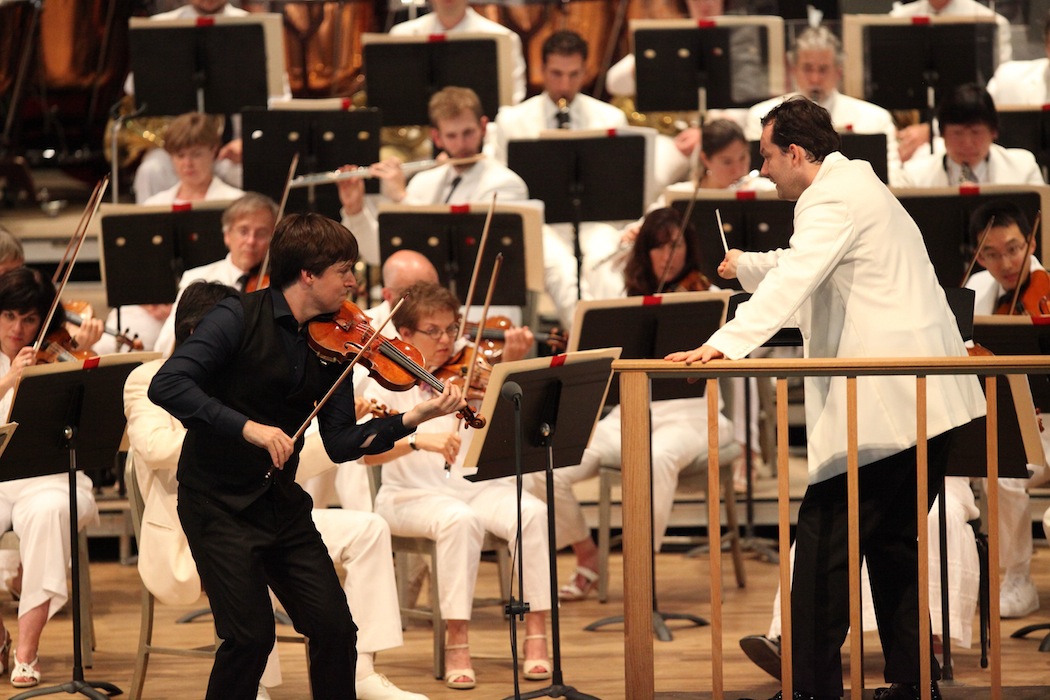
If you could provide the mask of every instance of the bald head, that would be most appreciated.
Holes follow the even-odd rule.
[[[439,277],[437,271],[429,260],[423,255],[415,251],[407,250],[400,250],[389,256],[382,266],[382,273],[383,285],[382,296],[389,304],[394,304],[408,287],[419,282],[439,283]]]

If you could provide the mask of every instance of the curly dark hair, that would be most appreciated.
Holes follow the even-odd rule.
[[[841,139],[832,124],[829,113],[823,107],[803,96],[795,96],[774,107],[761,121],[763,127],[772,123],[772,143],[785,153],[793,143],[805,150],[811,162],[821,163],[827,155],[840,149]]]

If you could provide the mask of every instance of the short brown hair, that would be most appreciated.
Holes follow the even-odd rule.
[[[449,289],[439,284],[428,282],[419,282],[410,286],[404,293],[404,302],[392,317],[391,323],[398,329],[407,327],[415,329],[423,317],[442,311],[451,311],[458,319],[460,304],[458,300]]]
[[[0,225],[0,264],[4,263],[17,261],[20,267],[25,261],[25,256],[23,246],[17,237],[7,229]]]
[[[254,192],[246,192],[243,196],[233,201],[223,212],[221,222],[224,231],[228,229],[234,222],[243,217],[261,210],[269,211],[275,221],[278,213],[278,205],[268,196]]]
[[[220,121],[218,117],[211,115],[195,112],[179,115],[170,124],[164,135],[164,147],[166,151],[172,154],[184,149],[196,146],[204,146],[215,149],[221,144]]]
[[[271,262],[270,280],[272,286],[283,290],[293,283],[303,270],[318,276],[333,264],[345,262],[355,263],[358,258],[358,244],[352,233],[339,223],[319,214],[288,214],[277,224],[270,248]]]
[[[478,95],[471,88],[448,86],[437,92],[430,98],[428,106],[428,113],[431,126],[438,129],[438,121],[445,119],[454,119],[464,112],[470,111],[478,121],[485,115]]]

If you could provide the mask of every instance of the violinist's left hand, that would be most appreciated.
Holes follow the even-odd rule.
[[[355,396],[354,400],[355,410],[355,418],[359,421],[364,417],[371,414],[375,402],[362,397]]]
[[[407,428],[416,428],[422,423],[435,418],[452,413],[466,406],[466,403],[459,388],[451,382],[446,382],[444,390],[441,394],[432,399],[420,403],[405,413],[403,417],[403,425]]]
[[[80,325],[72,335],[72,340],[74,349],[89,349],[102,338],[104,330],[104,324],[102,320],[95,317],[92,307],[88,305],[81,314],[82,321]]]
[[[534,335],[528,327],[524,326],[523,327],[504,330],[504,346],[501,361],[512,361],[523,359],[534,345],[535,341]]]
[[[684,362],[688,365],[698,361],[702,363],[706,363],[711,360],[724,358],[724,354],[716,348],[705,344],[691,351],[682,351],[669,354],[663,359],[673,362]]]

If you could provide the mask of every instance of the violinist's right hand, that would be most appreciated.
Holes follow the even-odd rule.
[[[22,347],[11,362],[10,369],[0,380],[0,396],[2,396],[16,384],[20,378],[25,368],[36,364],[36,354],[32,345]]]
[[[466,406],[461,390],[451,382],[446,382],[443,392],[434,398],[420,403],[405,413],[403,417],[403,425],[407,428],[413,429],[422,423],[435,418],[455,412]]]
[[[360,178],[341,179],[336,182],[338,194],[342,207],[348,216],[354,216],[360,213],[364,207],[365,187],[364,180]],[[356,167],[351,165],[346,165],[338,169],[338,173],[356,169]]]
[[[458,455],[461,445],[461,439],[458,434],[446,433],[416,433],[416,449],[437,453],[442,456],[445,463],[450,464],[454,463]]]
[[[720,276],[725,279],[735,279],[737,276],[737,264],[739,256],[744,252],[738,249],[730,249],[726,254],[725,259],[719,264],[717,271]]]
[[[277,427],[261,424],[249,419],[242,429],[242,435],[246,441],[267,451],[270,455],[273,467],[277,469],[283,469],[284,465],[292,455],[294,450],[294,441],[284,431]]]

